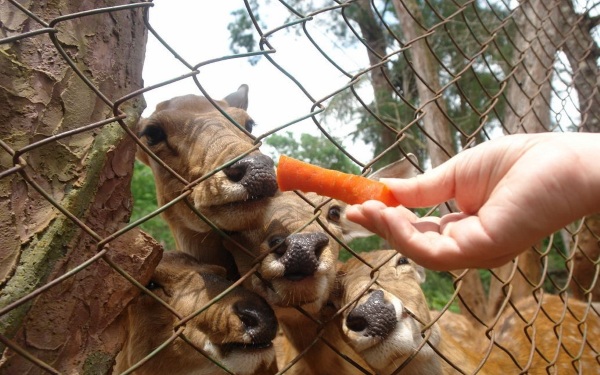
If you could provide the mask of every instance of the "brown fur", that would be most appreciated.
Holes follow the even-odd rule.
[[[600,361],[598,355],[600,351],[600,318],[596,312],[584,302],[571,298],[565,303],[558,295],[543,295],[541,304],[532,297],[521,300],[515,304],[515,309],[519,312],[520,316],[511,307],[504,313],[496,326],[499,331],[497,338],[498,343],[515,355],[519,364],[518,368],[526,369],[528,374],[557,374],[578,373],[587,374],[596,373],[600,368]],[[527,367],[530,355],[535,347],[532,364]],[[578,356],[581,351],[581,357],[576,360],[572,359]],[[517,366],[513,364],[514,371],[517,372]],[[537,306],[542,305],[542,310]]]
[[[192,95],[185,95],[160,103],[153,114],[138,124],[138,133],[142,142],[162,161],[189,183],[196,182],[186,200],[217,227],[226,230],[243,230],[250,226],[263,215],[267,199],[277,191],[273,161],[254,149],[253,138],[233,124],[204,97]],[[180,201],[162,213],[173,233],[178,249],[192,255],[204,263],[212,263],[226,267],[230,275],[235,274],[235,266],[227,252],[217,246],[221,242],[219,236],[212,231],[211,226],[196,215],[184,202]],[[155,179],[158,203],[161,207],[179,197],[184,191],[185,184],[139,147],[137,155],[139,160],[151,167]],[[250,130],[253,123],[244,108],[231,107],[227,101],[216,101],[219,106],[242,127],[246,126]],[[260,159],[260,164],[245,181],[235,174],[245,171],[245,161]],[[250,153],[230,168],[223,168],[209,177],[205,177],[210,173],[246,153]],[[240,89],[236,94],[247,93],[247,86],[243,85]],[[206,248],[215,248],[215,252],[206,252]]]
[[[195,346],[236,374],[271,374],[276,372],[273,348],[271,344],[277,330],[277,323],[272,310],[264,300],[257,295],[241,287],[237,287],[188,322],[183,333]],[[148,287],[160,298],[168,304],[184,318],[205,307],[207,303],[232,284],[224,278],[225,270],[217,266],[200,264],[190,256],[179,252],[166,253],[156,269]],[[123,350],[118,355],[115,370],[119,373],[131,367],[172,336],[179,319],[171,312],[150,296],[142,294],[129,305],[125,317],[127,337]],[[205,356],[180,338],[175,340],[140,367],[134,374],[217,374],[224,373]],[[248,316],[240,310],[252,312]],[[246,344],[245,349],[239,344]]]

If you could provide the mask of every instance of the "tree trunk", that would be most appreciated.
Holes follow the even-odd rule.
[[[450,129],[450,124],[445,115],[446,106],[441,94],[439,75],[435,65],[435,59],[424,38],[418,40],[424,33],[422,17],[418,4],[413,0],[400,1],[394,0],[393,4],[401,26],[406,41],[405,45],[410,45],[409,51],[411,58],[411,65],[417,76],[416,82],[420,105],[419,109],[423,112],[422,122],[427,136],[427,144],[433,167],[442,164],[455,154]]]
[[[393,95],[393,90],[386,79],[390,75],[386,65],[380,65],[386,55],[387,43],[382,27],[377,21],[369,0],[360,0],[356,3],[360,9],[352,18],[359,26],[364,42],[367,47],[367,52],[370,65],[377,67],[370,71],[370,76],[375,98],[375,113],[380,116],[384,113],[390,112],[387,107],[396,105]],[[382,126],[381,129],[381,139],[382,149],[384,150],[391,146],[396,140],[397,134]],[[380,165],[388,165],[401,158],[398,151],[392,151],[383,156]]]
[[[129,219],[132,202],[129,186],[136,146],[116,122],[34,147],[21,155],[14,165],[12,153],[36,142],[113,117],[113,109],[97,96],[68,65],[46,33],[0,45],[0,152],[0,261],[0,332],[10,345],[1,347],[0,373],[25,374],[43,372],[40,368],[11,349],[15,344],[61,373],[109,373],[123,339],[117,317],[125,306],[139,291],[107,263],[112,261],[141,282],[147,281],[161,254],[159,245],[135,229],[101,247],[98,242],[123,227]],[[78,69],[110,100],[114,101],[143,86],[141,75],[147,34],[140,7],[97,14],[56,23],[54,36]],[[54,2],[22,1],[25,8],[48,23],[57,17],[91,9],[125,4],[129,1],[88,1],[65,0]],[[41,28],[37,22],[5,0],[0,0],[1,39]],[[103,256],[28,302],[11,308],[6,307],[97,255]],[[143,108],[143,101],[139,98],[125,102],[119,109],[128,115],[123,121],[127,126],[136,123]],[[34,182],[58,204],[87,226],[87,231],[56,208],[34,188]]]
[[[573,75],[573,84],[577,92],[581,119],[579,126],[579,131],[600,133],[600,72],[596,61],[600,56],[600,49],[592,37],[591,30],[595,27],[589,14],[579,15],[575,13],[572,2],[568,0],[562,0],[560,5],[561,23],[561,34],[564,38],[561,44],[561,49],[565,54],[571,67]],[[598,269],[598,262],[600,258],[600,214],[588,216],[581,231],[573,254],[574,268],[571,290],[576,298],[587,300],[586,292],[591,293],[593,301],[600,301],[600,283],[592,284]]]
[[[553,72],[553,67],[557,50],[556,37],[557,32],[553,22],[557,21],[558,12],[555,6],[543,0],[532,0],[530,1],[520,1],[520,6],[513,12],[513,18],[518,30],[515,34],[514,39],[515,49],[513,59],[513,69],[507,78],[508,82],[507,93],[507,106],[502,123],[506,134],[543,132],[550,130],[550,114],[551,80]]]
[[[550,130],[550,108],[551,86],[555,57],[558,50],[558,31],[556,27],[558,11],[554,3],[541,0],[521,1],[519,6],[512,15],[518,31],[514,36],[515,46],[513,69],[507,78],[508,82],[506,97],[507,105],[502,123],[506,134],[546,132]],[[534,285],[538,284],[542,274],[540,255],[531,247],[520,254],[517,265],[510,263],[493,270],[499,279],[492,277],[490,285],[489,299],[490,313],[495,314],[506,296],[503,286],[510,281],[512,289],[510,298],[514,301],[531,294]],[[514,273],[514,277],[509,280],[509,275]],[[514,270],[518,266],[521,272]],[[542,244],[535,245],[540,249]]]
[[[438,71],[435,65],[435,59],[424,38],[418,39],[425,33],[423,17],[417,3],[413,0],[394,0],[393,4],[404,36],[406,40],[405,45],[410,45],[409,51],[411,58],[411,65],[417,77],[416,82],[420,105],[419,109],[423,112],[422,123],[427,136],[427,146],[433,167],[440,165],[449,159],[455,152],[451,136],[450,124],[445,114],[446,106],[441,94],[440,81]],[[471,312],[481,318],[487,316],[485,292],[478,273],[474,270],[470,270],[464,277],[464,287],[460,290],[461,304],[466,304]],[[440,214],[449,213],[445,206],[440,206]],[[469,319],[474,320],[470,314],[466,314]],[[462,311],[465,312],[465,306],[461,306]],[[457,274],[463,271],[458,269]],[[456,211],[452,205],[452,210]]]

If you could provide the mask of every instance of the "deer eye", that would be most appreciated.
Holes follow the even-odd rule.
[[[248,119],[244,125],[246,130],[250,133],[252,133],[253,129],[256,125],[255,121],[251,119]]]
[[[281,245],[285,244],[284,243],[286,238],[283,236],[272,236],[268,241],[268,245],[270,249],[277,254],[282,255],[285,253],[285,247]]]
[[[397,260],[397,266],[401,265],[405,265],[409,264],[409,259],[405,256],[399,256]]]
[[[149,146],[153,146],[165,140],[166,140],[167,136],[163,128],[159,125],[154,124],[150,124],[143,129],[139,136],[142,137],[144,136],[147,137],[148,143]]]
[[[330,207],[327,214],[327,219],[335,222],[339,222],[341,218],[341,207],[336,205]]]
[[[146,289],[152,291],[163,287],[157,282],[152,280],[151,281],[150,280],[146,286],[145,285]]]

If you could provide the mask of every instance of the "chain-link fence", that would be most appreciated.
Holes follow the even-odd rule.
[[[239,184],[249,163],[266,163],[258,148],[362,175],[406,157],[420,172],[437,166],[463,150],[506,134],[549,132],[598,132],[600,117],[598,26],[600,3],[589,1],[337,1],[241,2],[229,25],[232,54],[191,63],[164,40],[151,24],[152,2],[103,1],[47,3],[0,0],[0,113],[0,205],[1,260],[0,273],[1,373],[112,373],[118,352],[123,349],[116,372],[163,373],[348,373],[597,373],[600,368],[598,292],[600,216],[587,216],[549,236],[503,267],[487,270],[428,271],[423,285],[411,262],[393,252],[370,251],[386,245],[377,237],[349,241],[341,203],[299,194],[272,197],[265,181],[244,184],[244,202],[229,201],[213,212],[201,203],[224,200],[215,180]],[[268,65],[311,103],[299,117],[275,124],[271,129],[255,128],[245,113],[248,95],[244,86],[224,100],[213,99],[202,83],[202,69],[233,59]],[[328,92],[305,85],[296,70],[278,60],[278,48],[284,49],[286,40],[303,40],[310,55],[334,71],[341,84]],[[231,266],[227,282],[222,271],[167,257],[157,269],[163,248],[137,228],[162,217],[166,218],[180,246],[201,259]],[[133,204],[129,189],[137,148],[139,157],[152,167],[158,185],[159,207],[130,221]],[[146,38],[155,38],[188,72],[144,88],[141,77]],[[151,119],[138,124],[144,96],[186,79],[194,82],[204,110],[189,109],[182,101],[164,104]],[[300,234],[302,243],[321,242],[310,264],[296,265],[299,257],[287,256],[281,248]],[[417,213],[421,216],[457,211],[452,201]],[[364,53],[363,66],[346,60],[340,48]],[[284,19],[269,16],[274,8],[285,11]],[[275,338],[273,314],[277,315],[280,330]],[[201,189],[213,192],[211,198],[203,197]],[[277,365],[269,344],[273,339]],[[427,301],[418,296],[422,287]]]

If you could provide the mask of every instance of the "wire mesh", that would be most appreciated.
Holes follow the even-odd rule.
[[[201,212],[191,199],[197,187],[259,149],[273,137],[301,127],[315,129],[334,154],[324,153],[316,161],[349,159],[356,173],[366,174],[410,154],[416,155],[416,168],[422,171],[441,164],[463,150],[506,134],[548,132],[598,132],[600,120],[598,25],[600,7],[597,2],[568,0],[494,1],[381,1],[241,2],[236,21],[245,28],[231,47],[233,54],[190,63],[162,37],[151,24],[152,1],[70,4],[57,8],[1,1],[2,90],[5,101],[0,142],[1,230],[3,242],[0,299],[1,373],[111,373],[123,340],[117,333],[130,301],[148,296],[162,306],[162,314],[173,317],[166,338],[123,373],[165,369],[146,364],[178,344],[194,349],[212,366],[208,373],[236,373],[195,341],[194,320],[227,303],[224,297],[256,277],[272,292],[276,288],[261,273],[262,262],[279,248],[276,241],[252,261],[249,271],[186,315],[178,311],[147,285],[163,250],[136,228],[183,204],[212,232],[254,257],[256,250]],[[287,325],[275,340],[278,368],[260,369],[255,373],[340,373],[422,373],[421,355],[431,355],[442,373],[575,373],[598,372],[600,356],[598,294],[600,215],[590,215],[547,237],[502,268],[486,270],[458,270],[447,273],[427,272],[438,284],[426,282],[423,286],[431,312],[425,316],[403,300],[402,316],[418,326],[416,343],[409,353],[394,353],[380,361],[389,363],[377,367],[344,336],[341,323],[376,290],[402,299],[405,293],[382,279],[387,262],[396,254],[369,261],[360,242],[348,242],[324,217],[332,202],[298,194],[306,204],[304,221],[289,231],[291,236],[317,224],[332,238],[341,255],[371,267],[351,284],[356,295],[311,312],[300,306],[290,306],[307,330],[290,333]],[[136,131],[143,95],[189,79],[214,108],[240,131],[251,146],[192,179],[154,153]],[[202,85],[202,69],[234,59],[266,62],[310,103],[300,116],[258,134],[252,133]],[[94,59],[106,59],[125,50],[128,31],[136,44],[144,44],[148,31],[187,72],[145,88],[126,61],[98,74]],[[174,198],[137,220],[128,223],[132,205],[128,194],[136,147],[179,184]],[[346,81],[331,90],[307,85],[295,70],[277,59],[288,39],[302,39],[313,53]],[[82,48],[92,33],[81,26],[93,19],[98,24],[120,24],[121,29],[103,35],[98,50]],[[366,55],[365,63],[357,68],[331,45],[356,49]],[[416,213],[425,216],[457,211],[452,202]],[[273,25],[266,21],[274,8],[285,9],[284,21]],[[354,144],[362,141],[372,146],[368,158]],[[104,155],[99,167],[85,163],[98,152]],[[80,86],[86,95],[67,97],[69,87]],[[56,306],[64,295],[72,293],[71,306]],[[91,184],[95,185],[75,200],[70,194]],[[442,298],[434,291],[437,287],[450,289]],[[332,124],[340,122],[352,124],[352,130]],[[117,81],[103,80],[102,74],[115,76]],[[67,321],[73,332],[59,330]],[[89,109],[90,116],[76,110],[81,106]]]

